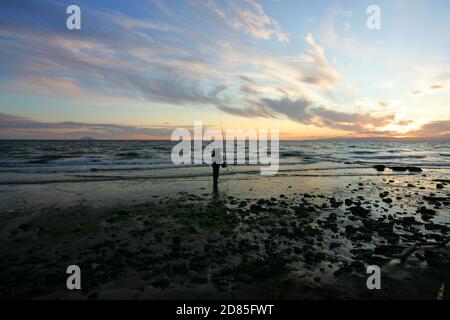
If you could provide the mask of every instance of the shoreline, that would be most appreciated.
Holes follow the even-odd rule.
[[[449,194],[446,176],[425,170],[421,173],[404,175],[342,176],[335,177],[317,176],[300,177],[292,175],[247,179],[235,179],[231,176],[222,176],[219,183],[219,194],[212,193],[211,180],[205,177],[193,179],[134,181],[100,181],[88,183],[68,183],[41,185],[20,185],[3,187],[0,239],[4,245],[0,253],[0,259],[8,262],[0,274],[3,284],[1,290],[7,297],[83,299],[89,298],[108,299],[187,298],[191,297],[297,299],[357,298],[370,299],[431,298],[437,282],[449,283],[450,267],[446,259],[450,249],[414,251],[404,264],[388,265],[403,251],[418,242],[438,242],[450,235]],[[72,263],[80,265],[86,282],[81,292],[73,293],[65,289],[65,267]],[[369,291],[365,288],[366,266],[373,263],[386,270],[382,282],[387,290]],[[441,179],[442,189],[437,189],[436,179]]]

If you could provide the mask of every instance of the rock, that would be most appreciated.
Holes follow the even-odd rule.
[[[334,277],[339,277],[341,275],[349,273],[352,271],[352,267],[349,265],[344,265],[344,266],[340,268],[336,271],[333,273]]]
[[[242,201],[239,203],[239,207],[246,207],[248,203],[246,201]]]
[[[373,168],[380,172],[383,172],[385,170],[386,166],[384,165],[374,165]]]
[[[201,258],[195,258],[190,261],[190,268],[194,270],[202,270],[208,267],[209,263],[207,259]]]
[[[337,214],[333,212],[328,216],[327,220],[333,222],[337,220]]]
[[[407,168],[405,167],[395,166],[397,167],[391,167],[390,169],[393,171],[402,172],[407,171]]]
[[[143,280],[150,280],[152,278],[153,274],[150,272],[145,272],[142,277]]]
[[[427,208],[423,206],[417,210],[417,213],[421,214],[423,220],[430,220],[435,214],[436,216],[436,211],[432,209],[427,209]]]
[[[443,189],[444,187],[444,185],[440,183],[438,183],[437,185],[436,183],[436,188],[439,189]]]
[[[253,281],[253,277],[251,275],[243,273],[237,273],[234,277],[236,281],[238,281],[242,282],[249,283]]]
[[[256,204],[252,204],[250,207],[250,211],[254,213],[256,213],[262,210],[262,207],[261,206]]]
[[[423,254],[422,254],[418,252],[416,252],[415,255],[419,260],[419,261],[423,261],[422,262],[426,260]]]
[[[387,191],[385,191],[381,193],[378,195],[382,198],[384,198],[388,196],[389,194],[389,192]]]
[[[443,248],[439,249],[434,249],[425,250],[424,254],[428,265],[431,267],[447,269],[447,271],[450,266],[450,255],[448,251],[448,248]]]
[[[333,242],[331,244],[330,242],[329,249],[332,250],[341,246],[341,243]]]
[[[407,169],[409,172],[422,172],[423,170],[421,168],[417,167],[408,166]]]
[[[173,244],[178,245],[181,243],[181,238],[178,236],[174,236],[172,239]]]
[[[294,253],[299,254],[303,253],[302,252],[302,248],[301,248],[297,246],[295,246],[294,248],[293,246],[294,252]]]
[[[346,235],[351,235],[356,233],[357,231],[358,230],[354,227],[350,225],[346,225],[345,227],[345,231]]]
[[[342,201],[338,201],[334,198],[331,198],[330,200],[330,204],[332,208],[337,208],[341,206],[342,206],[343,202]]]
[[[347,206],[351,206],[353,204],[353,200],[349,199],[345,199],[345,205]]]
[[[365,217],[370,213],[370,210],[367,209],[360,206],[352,206],[354,207],[350,207],[349,209],[352,213],[353,214],[358,216]]]
[[[153,282],[152,285],[155,287],[163,288],[167,288],[168,287],[170,283],[168,279],[162,278],[163,279],[159,279]]]
[[[30,226],[29,224],[22,224],[17,227],[23,231],[29,231],[31,227]]]
[[[404,217],[401,219],[401,223],[407,225],[418,224],[418,223],[415,219],[414,217]]]
[[[374,254],[377,254],[385,256],[390,256],[394,254],[398,253],[398,249],[397,251],[396,248],[390,245],[380,245],[374,248]]]

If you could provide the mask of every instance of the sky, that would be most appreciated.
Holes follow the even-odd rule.
[[[344,137],[419,138],[450,139],[450,2],[446,0],[345,1],[253,0],[233,0],[47,1],[18,0],[0,2],[0,139],[77,139],[86,136],[102,139],[167,139],[175,128],[191,128],[195,121],[202,121],[207,128],[222,125],[223,129],[279,129],[281,139],[314,139]],[[67,6],[77,4],[81,10],[81,30],[67,30]],[[380,29],[368,29],[366,22],[371,15],[366,11],[371,4],[380,7]]]

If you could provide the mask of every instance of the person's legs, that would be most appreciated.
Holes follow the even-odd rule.
[[[213,186],[214,190],[217,190],[218,183],[219,171],[220,166],[218,165],[213,165]]]

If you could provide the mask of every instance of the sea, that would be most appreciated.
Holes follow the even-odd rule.
[[[47,183],[55,181],[68,181],[84,179],[126,179],[167,178],[181,176],[203,176],[212,174],[208,165],[174,165],[170,156],[176,142],[166,141],[147,141],[63,140],[0,140],[0,185],[27,183]],[[358,169],[371,167],[376,164],[382,164],[388,166],[413,166],[446,172],[450,169],[450,141],[398,141],[356,139],[349,140],[279,141],[279,167],[278,174],[287,174],[293,170],[303,172],[318,171],[329,174],[340,169],[352,170],[356,173]],[[226,172],[236,175],[258,173],[258,167],[251,165],[230,163]],[[248,158],[248,142],[245,147]]]

